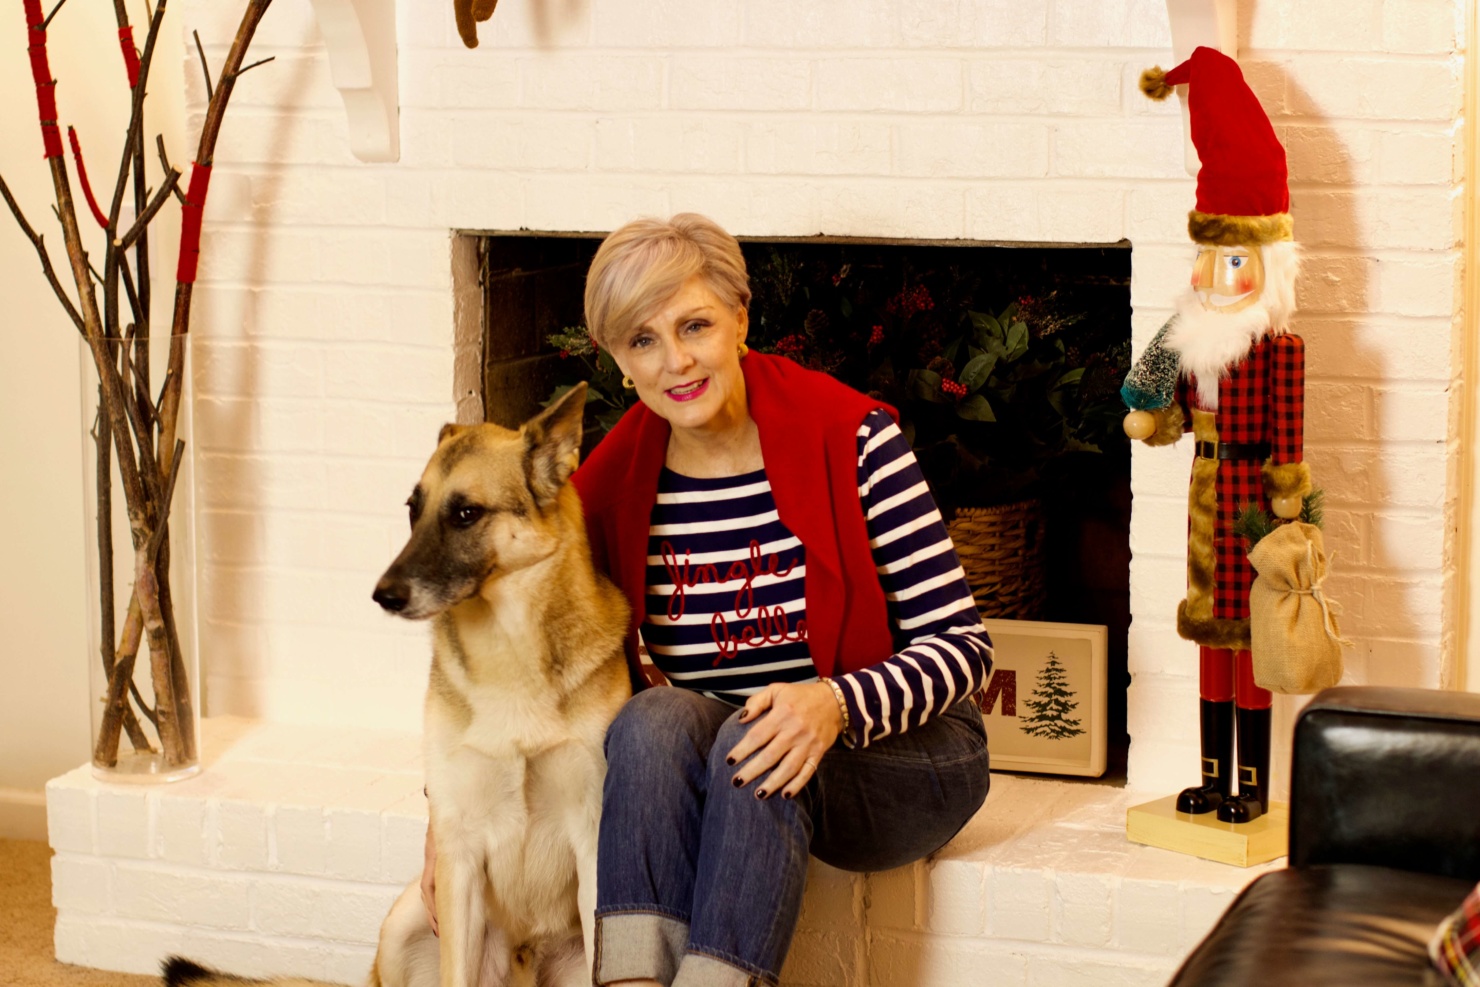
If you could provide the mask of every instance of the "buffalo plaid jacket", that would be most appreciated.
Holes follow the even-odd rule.
[[[1299,336],[1288,334],[1264,336],[1220,381],[1216,425],[1220,443],[1269,443],[1269,460],[1274,466],[1303,461],[1304,343]],[[1216,552],[1214,618],[1241,619],[1249,617],[1249,593],[1255,573],[1247,558],[1247,546],[1232,531],[1237,512],[1250,502],[1271,510],[1261,475],[1262,460],[1220,460],[1216,485],[1217,515],[1214,529]],[[1192,430],[1190,410],[1204,410],[1198,399],[1195,378],[1181,377],[1175,389],[1175,400],[1182,406],[1187,430]]]

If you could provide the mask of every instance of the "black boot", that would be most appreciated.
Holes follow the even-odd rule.
[[[1237,710],[1238,759],[1239,767],[1239,794],[1223,802],[1217,810],[1219,821],[1234,823],[1250,822],[1263,814],[1268,809],[1271,713],[1269,709],[1241,709]]]
[[[1176,811],[1194,814],[1203,814],[1214,811],[1230,795],[1231,787],[1234,740],[1234,703],[1202,699],[1200,703],[1202,772],[1203,785],[1185,789],[1177,797]]]

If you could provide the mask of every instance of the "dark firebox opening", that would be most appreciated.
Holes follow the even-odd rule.
[[[895,405],[943,512],[949,520],[959,509],[1037,496],[1045,516],[1047,601],[1040,619],[1109,626],[1108,778],[1124,778],[1127,747],[1126,709],[1129,590],[1130,453],[1120,427],[1119,385],[1129,364],[1131,249],[1126,241],[1110,245],[1018,244],[821,237],[742,241],[754,293],[749,344],[762,351],[782,353]],[[588,447],[600,438],[631,401],[609,356],[591,350],[583,328],[583,277],[602,235],[498,233],[479,238],[484,305],[483,368],[486,420],[515,427],[570,382],[588,379],[599,394],[588,404]]]

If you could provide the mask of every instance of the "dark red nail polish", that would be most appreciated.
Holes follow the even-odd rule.
[[[756,793],[756,798],[764,800],[767,796],[767,792],[763,789],[758,789]]]
[[[746,783],[738,776],[733,779],[733,783],[735,787],[742,787]]]
[[[735,758],[731,757],[727,757],[726,760],[727,765],[732,766],[736,764]]]
[[[791,800],[793,797],[792,793],[787,792],[783,792],[783,798],[786,800]]]

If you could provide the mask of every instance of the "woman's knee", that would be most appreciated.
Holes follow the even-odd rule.
[[[744,709],[734,711],[726,717],[716,732],[713,745],[709,753],[709,763],[712,776],[732,774],[741,765],[738,760],[732,765],[729,761],[730,752],[745,738],[753,724],[739,720]]]
[[[741,711],[736,709],[719,728],[708,756],[708,770],[711,792],[724,793],[740,799],[759,801],[756,797],[757,792],[765,790],[768,771],[763,772],[744,786],[736,786],[733,779],[750,758],[731,760],[731,751],[744,740],[753,726],[753,722],[743,722],[739,719]],[[778,795],[775,800],[778,804],[783,801]]]
[[[709,706],[718,705],[715,701],[687,690],[673,687],[653,687],[638,693],[625,703],[609,727],[606,735],[605,748],[609,763],[620,763],[626,756],[647,757],[662,751],[702,750],[705,754],[712,743],[715,725],[719,718]]]

